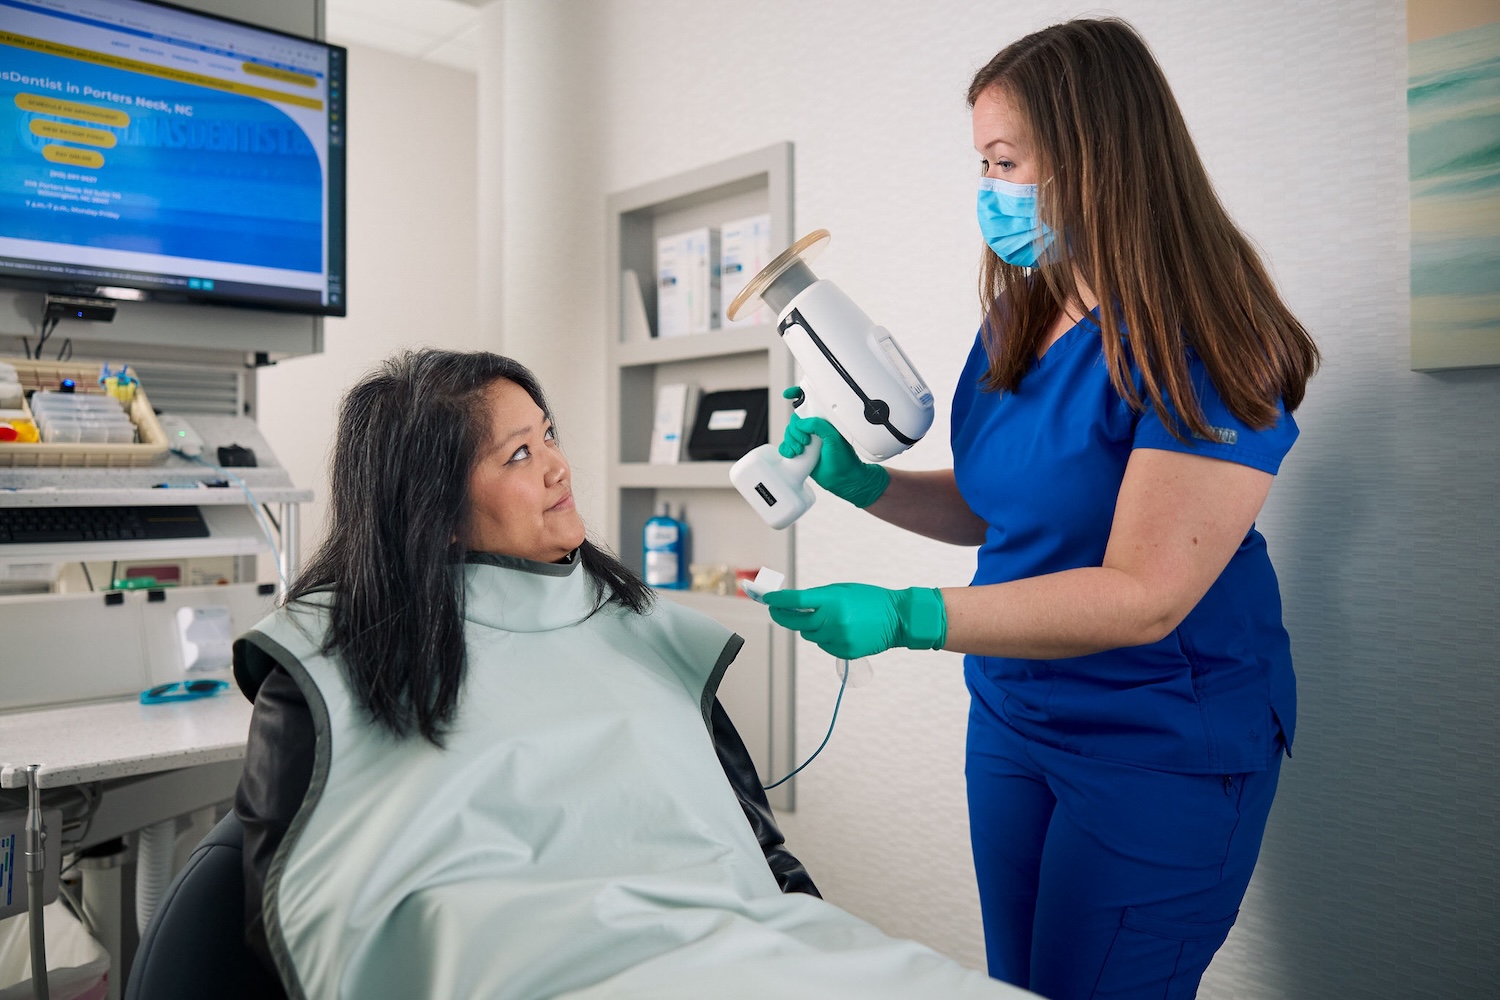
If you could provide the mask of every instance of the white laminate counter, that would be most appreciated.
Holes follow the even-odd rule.
[[[25,766],[39,763],[38,784],[41,788],[54,788],[243,758],[253,706],[232,686],[209,699],[144,706],[136,698],[0,713],[0,789],[25,787]]]

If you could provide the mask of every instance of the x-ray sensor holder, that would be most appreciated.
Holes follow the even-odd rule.
[[[908,449],[926,433],[934,419],[932,394],[888,331],[878,326],[836,285],[815,275],[808,264],[829,242],[830,232],[820,228],[804,236],[757,274],[726,309],[731,321],[748,312],[758,298],[777,314],[777,331],[804,373],[794,405],[799,415],[825,417],[862,456],[880,463]],[[807,481],[819,458],[822,442],[815,434],[807,448],[792,460],[782,457],[775,443],[763,445],[744,456],[731,469],[730,480],[766,523],[777,530],[789,526],[811,507],[816,497]]]

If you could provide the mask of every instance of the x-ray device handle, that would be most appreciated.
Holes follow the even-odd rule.
[[[731,481],[767,524],[774,529],[782,529],[793,523],[812,506],[817,498],[808,480],[821,455],[822,438],[814,434],[801,454],[793,458],[782,457],[775,442],[759,446],[740,459],[731,469]],[[820,415],[811,401],[806,386],[802,388],[794,406],[802,416]]]

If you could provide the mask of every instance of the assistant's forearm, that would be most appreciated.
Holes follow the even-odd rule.
[[[942,589],[947,619],[946,650],[982,655],[1031,659],[1066,658],[1159,641],[1181,622],[1179,616],[1138,579],[1120,570],[1091,566],[1000,584]]]
[[[970,508],[959,492],[951,469],[918,471],[886,468],[891,477],[887,489],[866,510],[887,522],[930,538],[956,545],[976,546],[984,542],[985,524]]]

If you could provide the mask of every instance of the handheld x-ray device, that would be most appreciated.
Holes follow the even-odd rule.
[[[728,307],[727,316],[735,320],[759,298],[777,315],[777,331],[804,373],[794,405],[799,415],[825,417],[867,459],[879,462],[906,451],[928,431],[934,418],[933,396],[888,331],[878,326],[841,290],[829,280],[817,278],[807,264],[830,240],[829,232],[821,228],[801,238],[754,277]],[[730,472],[731,482],[772,528],[786,528],[810,508],[816,497],[806,480],[818,462],[822,442],[815,434],[807,448],[796,459],[783,458],[776,443],[759,446],[735,463]]]

